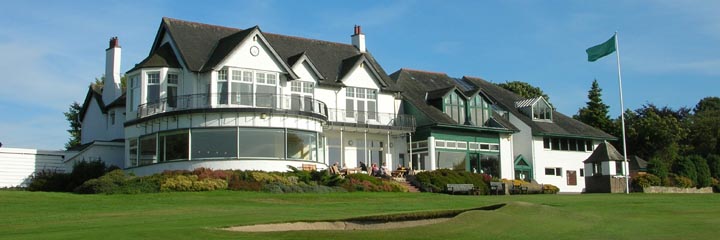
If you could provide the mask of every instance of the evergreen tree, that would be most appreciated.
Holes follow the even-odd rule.
[[[669,183],[668,181],[669,171],[669,167],[667,163],[659,158],[660,157],[654,157],[649,160],[647,168],[648,172],[649,173],[657,176],[660,178],[663,185],[667,185]]]
[[[694,155],[690,157],[693,161],[695,165],[697,173],[697,187],[707,187],[712,185],[711,172],[706,160],[698,155]]]
[[[713,178],[720,179],[720,155],[717,155],[711,154],[706,159],[710,169],[711,175]]]
[[[66,130],[70,133],[70,137],[68,141],[65,145],[66,150],[80,145],[81,130],[81,126],[79,118],[79,114],[82,108],[80,104],[74,101],[70,106],[68,111],[63,113],[70,125],[70,129]]]
[[[695,167],[694,158],[697,156],[693,156],[691,157],[680,157],[673,165],[673,172],[674,172],[679,175],[687,178],[691,180],[692,180],[693,184],[697,184],[697,168]]]
[[[588,105],[580,109],[577,114],[572,117],[584,123],[599,129],[607,133],[613,134],[615,131],[614,123],[613,122],[608,115],[609,111],[609,106],[603,103],[601,96],[602,96],[601,89],[598,83],[595,79],[592,84],[591,88],[588,92],[588,97],[589,101],[585,103]]]

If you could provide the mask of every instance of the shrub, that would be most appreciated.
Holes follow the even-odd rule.
[[[673,172],[678,175],[681,176],[688,178],[691,182],[691,186],[692,186],[696,185],[694,184],[697,180],[697,170],[694,163],[693,157],[682,157],[677,160],[673,166]]]
[[[81,161],[74,164],[72,172],[70,174],[70,179],[67,186],[66,191],[71,192],[77,187],[81,185],[86,181],[98,178],[104,175],[109,169],[102,161],[97,160],[95,161]]]
[[[649,160],[647,168],[648,168],[648,173],[652,174],[660,178],[662,182],[660,182],[664,185],[669,185],[668,179],[669,169],[669,165],[658,157],[654,157]]]
[[[74,190],[75,193],[86,194],[96,194],[100,193],[109,194],[126,194],[149,193],[158,192],[160,189],[160,183],[163,175],[159,174],[143,177],[127,176],[122,170],[118,169],[110,172],[96,179],[90,179]]]
[[[661,179],[659,177],[652,174],[647,174],[643,175],[640,175],[634,178],[633,179],[632,183],[634,188],[639,190],[651,186],[659,186],[663,183],[661,183]]]
[[[264,191],[274,193],[320,193],[341,192],[345,192],[345,189],[337,187],[333,188],[333,187],[324,186],[315,184],[308,184],[301,182],[297,184],[287,185],[279,183],[273,183],[264,185],[262,189]]]
[[[480,189],[480,194],[487,194],[489,191],[485,180],[491,181],[491,177],[478,174],[462,171],[458,171],[446,169],[439,169],[439,170],[423,172],[416,174],[416,181],[426,188],[425,191],[440,192],[445,191],[446,184],[472,184]]]
[[[344,181],[342,182],[341,187],[350,192],[358,191],[373,192],[407,192],[408,190],[406,187],[392,180],[381,179],[364,174],[353,174],[347,175]]]
[[[716,178],[712,178],[712,183],[713,191],[716,193],[720,192],[720,180],[719,180]]]
[[[198,168],[193,170],[191,174],[193,175],[197,175],[199,180],[208,179],[220,179],[225,180],[227,181],[232,173],[231,171],[219,170],[214,170],[207,168]]]
[[[690,157],[693,161],[696,168],[697,175],[697,179],[696,183],[698,188],[707,187],[712,185],[712,179],[710,169],[707,163],[706,159],[703,158],[699,156],[695,155]]]
[[[183,175],[177,175],[168,177],[162,180],[160,184],[160,191],[211,191],[221,189],[226,189],[228,186],[227,181],[220,179],[198,179],[198,176],[194,175],[187,176]]]
[[[720,155],[719,155],[709,154],[706,159],[710,169],[711,175],[713,178],[720,179]]]
[[[70,174],[66,173],[62,173],[55,170],[44,169],[31,175],[29,183],[27,190],[32,191],[62,192],[67,191],[67,187],[70,180]]]
[[[543,187],[543,193],[546,194],[557,194],[559,192],[559,188],[553,185],[549,184],[544,184]]]
[[[695,186],[695,185],[692,180],[686,177],[671,173],[668,178],[671,187],[672,186],[683,188],[690,188]]]

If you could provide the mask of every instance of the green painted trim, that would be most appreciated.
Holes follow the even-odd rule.
[[[568,134],[561,134],[543,133],[533,133],[533,136],[546,137],[559,137],[576,138],[580,138],[594,140],[617,140],[619,139],[615,137],[611,138],[607,138],[597,137],[587,136]]]
[[[481,127],[465,125],[458,125],[440,124],[436,124],[437,127],[447,128],[451,128],[465,130],[469,130],[479,132],[487,132],[508,133],[513,133],[514,131],[507,129],[493,128],[485,127]]]

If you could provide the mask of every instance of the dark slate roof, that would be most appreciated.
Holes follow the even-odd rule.
[[[647,161],[635,155],[627,157],[630,164],[630,168],[632,169],[639,170],[646,170],[648,165]]]
[[[178,68],[182,68],[172,48],[169,43],[165,43],[159,48],[154,52],[142,61],[140,63],[136,64],[134,68],[127,72],[133,71],[140,68],[151,67],[161,67]]]
[[[443,96],[450,91],[456,90],[460,91],[456,81],[444,73],[431,72],[407,69],[401,69],[390,75],[395,82],[395,84],[403,90],[402,94],[405,101],[411,104],[436,124],[458,125],[467,126],[456,122],[441,110],[428,104],[425,99],[427,93],[429,100],[431,97]],[[493,116],[489,124],[491,127],[504,129],[512,131],[520,131],[504,118],[493,112]],[[479,92],[478,89],[474,89],[469,92]],[[461,91],[460,95],[464,95]]]
[[[445,87],[438,89],[427,91],[427,100],[434,100],[442,98],[451,92],[456,90],[456,88],[455,86],[451,86],[449,87]]]
[[[531,128],[533,135],[563,136],[574,137],[581,137],[608,140],[615,140],[615,137],[600,130],[590,126],[556,111],[552,113],[553,121],[533,121],[532,118],[522,113],[515,107],[516,102],[527,100],[510,91],[500,87],[483,79],[474,77],[463,77],[477,86],[502,108],[518,118]]]
[[[89,106],[91,101],[95,100],[100,109],[103,114],[107,113],[108,109],[115,107],[124,107],[126,103],[126,93],[124,92],[116,99],[112,102],[106,105],[103,100],[102,97],[103,86],[92,83],[89,88],[80,110],[79,114],[79,118],[81,122],[87,112]]]
[[[585,163],[596,163],[610,161],[624,161],[623,155],[616,150],[612,145],[607,142],[602,142],[584,162]]]
[[[210,70],[223,59],[251,32],[255,29],[260,29],[256,26],[246,30],[186,21],[164,17],[163,18],[150,54],[152,55],[159,47],[162,37],[166,32],[170,34],[180,55],[179,59],[183,61],[190,71],[199,72]],[[352,59],[364,56],[372,67],[377,71],[381,81],[388,84],[380,89],[384,91],[399,91],[391,82],[386,73],[369,52],[362,53],[351,44],[338,43],[262,32],[262,36],[267,40],[270,46],[288,67],[296,57],[304,52],[318,71],[325,79],[321,79],[320,85],[340,87],[344,85],[340,81],[343,76],[341,69],[345,68],[348,62],[355,63]]]
[[[79,118],[81,122],[84,118],[85,114],[86,114],[91,101],[95,100],[98,105],[103,113],[106,113],[106,110],[105,105],[102,99],[102,87],[98,85],[92,83],[89,87],[88,92],[86,96],[82,105],[82,107],[79,113]]]

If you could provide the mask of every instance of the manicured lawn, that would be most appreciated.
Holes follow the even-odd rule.
[[[720,225],[720,194],[690,195],[649,195],[637,194],[491,196],[453,196],[438,194],[382,193],[290,194],[275,194],[225,191],[194,193],[171,193],[128,195],[84,195],[11,191],[0,191],[0,239],[312,239],[715,239]],[[463,213],[451,221],[428,226],[390,230],[356,231],[312,231],[261,233],[228,232],[216,229],[225,226],[305,220],[327,220],[370,215],[448,209],[461,209],[485,206],[499,203],[509,203],[496,211],[475,211]]]

